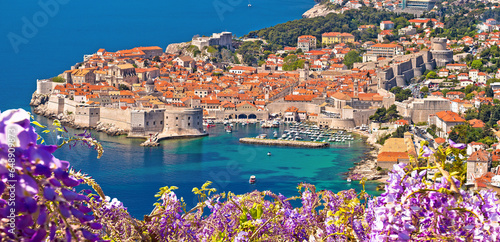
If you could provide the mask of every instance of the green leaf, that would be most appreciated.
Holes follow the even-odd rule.
[[[263,213],[263,209],[262,205],[259,204],[257,207],[257,219],[260,219],[262,217]]]
[[[244,223],[248,220],[245,212],[243,215],[242,213],[239,217],[240,225],[242,225]]]
[[[447,148],[446,151],[446,155],[448,156],[454,151],[450,148]]]
[[[32,122],[32,123],[37,126],[42,128],[46,128],[46,126],[41,125],[39,122],[35,121]]]
[[[250,210],[250,214],[253,219],[257,219],[257,210],[255,208],[251,208]]]

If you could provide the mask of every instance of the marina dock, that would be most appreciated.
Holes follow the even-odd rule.
[[[330,144],[327,142],[301,141],[287,140],[265,139],[253,138],[241,138],[239,143],[254,144],[259,145],[280,146],[291,146],[295,147],[314,148],[320,148],[329,147]]]

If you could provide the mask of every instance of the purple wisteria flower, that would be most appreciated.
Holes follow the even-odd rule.
[[[467,147],[466,144],[460,143],[455,143],[453,140],[449,139],[448,142],[450,146],[450,147],[458,149],[465,149]]]
[[[422,156],[425,157],[430,157],[433,153],[434,155],[434,151],[433,151],[427,146],[423,146],[423,152]]]
[[[5,111],[0,114],[0,236],[7,241],[45,241],[60,240],[67,235],[70,240],[81,240],[86,239],[92,241],[99,240],[98,230],[90,231],[86,228],[98,228],[90,211],[83,212],[77,209],[88,202],[88,197],[78,193],[73,189],[82,182],[69,173],[69,162],[60,160],[54,157],[53,153],[57,150],[57,146],[44,145],[37,142],[38,136],[30,120],[30,114],[23,109]],[[44,128],[40,123],[32,122],[38,126]]]

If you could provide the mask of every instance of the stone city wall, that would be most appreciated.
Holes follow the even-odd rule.
[[[96,127],[100,119],[100,108],[98,107],[77,107],[75,113],[75,118],[74,123],[76,126],[83,127]]]
[[[101,107],[100,114],[100,122],[102,123],[109,124],[113,124],[118,128],[126,130],[130,130],[131,128],[131,116],[129,108],[125,110],[112,108]]]

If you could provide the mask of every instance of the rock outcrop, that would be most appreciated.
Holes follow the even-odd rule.
[[[307,11],[301,16],[304,18],[312,18],[321,16],[325,16],[331,13],[338,13],[338,10],[330,9],[328,9],[327,5],[323,4],[316,4],[314,7]]]
[[[34,113],[45,117],[54,119],[58,117],[57,116],[56,114],[49,111],[48,108],[48,104],[44,103],[46,104],[41,104],[37,106],[34,107]]]
[[[186,47],[187,47],[191,44],[189,42],[185,42],[183,43],[179,43],[169,44],[165,51],[165,53],[170,54],[183,54],[184,51]]]
[[[111,124],[99,122],[97,122],[97,126],[95,127],[96,131],[105,133],[112,136],[124,135],[128,134],[128,131],[117,127],[116,128],[115,124]]]
[[[45,104],[49,101],[50,94],[37,94],[36,92],[32,94],[32,98],[30,102],[30,106],[34,106],[35,107]]]

